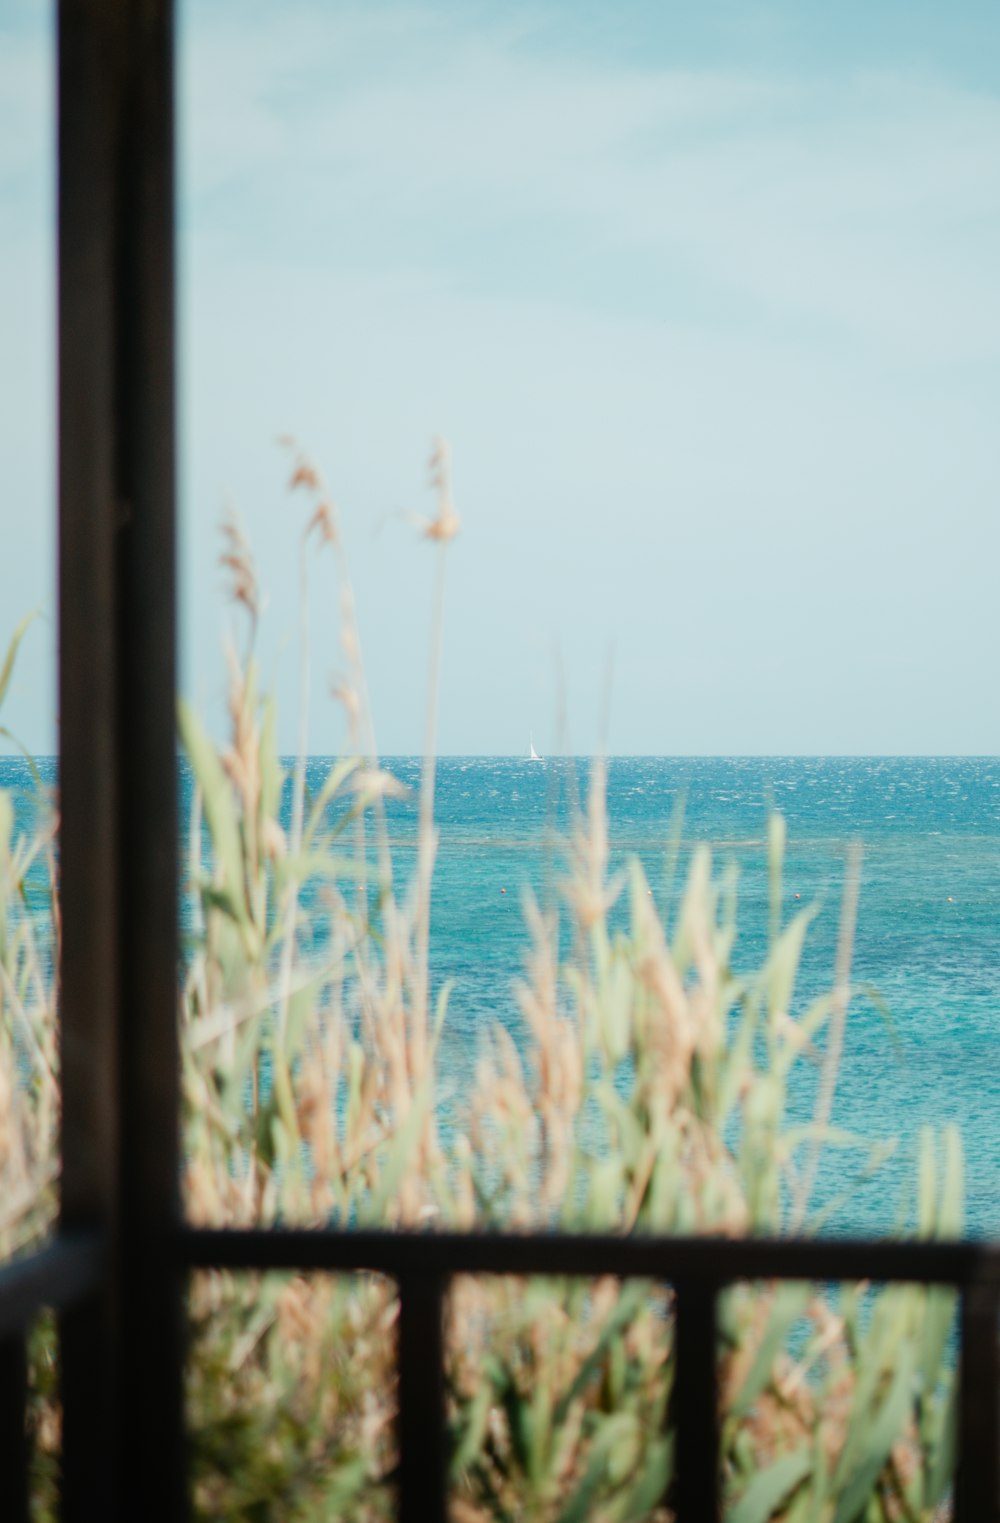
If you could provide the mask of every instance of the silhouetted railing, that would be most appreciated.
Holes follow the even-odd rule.
[[[675,1435],[676,1474],[668,1496],[680,1523],[707,1523],[720,1517],[720,1484],[716,1309],[720,1292],[738,1281],[906,1282],[952,1286],[960,1293],[960,1428],[955,1523],[995,1523],[998,1513],[1000,1251],[971,1243],[804,1241],[789,1240],[423,1233],[179,1229],[164,1249],[172,1256],[178,1287],[190,1270],[220,1268],[233,1271],[374,1272],[394,1279],[399,1289],[398,1515],[402,1523],[443,1523],[447,1515],[447,1425],[444,1398],[444,1303],[452,1276],[471,1274],[643,1278],[672,1288],[676,1361],[668,1421]],[[101,1261],[93,1239],[81,1238],[58,1243],[30,1262],[0,1272],[0,1431],[12,1461],[0,1468],[0,1516],[15,1523],[27,1521],[24,1326],[39,1306],[88,1296],[98,1282]],[[181,1449],[181,1437],[169,1434],[173,1410],[170,1398],[150,1409],[169,1452]],[[76,1523],[76,1513],[64,1511],[65,1523]],[[96,1420],[91,1442],[101,1443]]]

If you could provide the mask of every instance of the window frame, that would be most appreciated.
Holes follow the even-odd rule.
[[[172,0],[58,0],[58,418],[60,801],[62,1147],[61,1215],[54,1242],[0,1273],[0,1514],[18,1523],[29,1517],[26,1328],[42,1306],[58,1307],[63,1410],[62,1518],[68,1523],[97,1519],[179,1523],[190,1515],[183,1410],[183,1295],[187,1275],[196,1268],[380,1271],[400,1286],[399,1514],[404,1523],[443,1523],[447,1511],[442,1315],[449,1279],[458,1273],[642,1276],[669,1282],[675,1292],[677,1363],[670,1419],[676,1425],[677,1481],[670,1498],[682,1523],[705,1523],[719,1514],[716,1306],[724,1287],[745,1278],[896,1281],[951,1284],[961,1292],[960,1460],[955,1515],[959,1523],[1000,1523],[999,1247],[967,1243],[727,1240],[192,1229],[183,1224],[180,1207],[177,868],[174,148],[174,16]]]

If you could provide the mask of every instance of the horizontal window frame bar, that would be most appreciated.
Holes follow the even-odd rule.
[[[106,1263],[105,1247],[101,1233],[81,1230],[62,1233],[49,1244],[36,1252],[0,1267],[0,1336],[8,1336],[26,1328],[42,1308],[62,1309],[90,1295],[100,1285]]]
[[[177,1236],[180,1267],[188,1270],[207,1269],[380,1273],[392,1278],[425,1274],[645,1278],[663,1281],[701,1281],[718,1289],[740,1282],[763,1280],[937,1284],[963,1289],[975,1285],[1000,1286],[1000,1246],[968,1242],[628,1236],[551,1233],[470,1233],[300,1228],[224,1229],[182,1227]]]
[[[396,1279],[411,1275],[468,1275],[646,1278],[667,1282],[701,1280],[716,1288],[756,1280],[860,1281],[949,1285],[958,1290],[979,1285],[1000,1286],[1000,1245],[971,1242],[629,1236],[597,1234],[398,1231],[377,1229],[287,1228],[229,1229],[179,1226],[162,1245],[180,1271],[206,1270],[377,1273]],[[59,1309],[88,1296],[100,1283],[106,1257],[101,1233],[82,1230],[64,1231],[41,1250],[0,1267],[0,1335],[23,1328],[44,1305]]]

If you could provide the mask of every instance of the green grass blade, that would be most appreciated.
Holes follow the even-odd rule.
[[[181,699],[178,705],[179,728],[182,740],[203,795],[205,814],[218,862],[222,869],[224,885],[240,918],[245,919],[246,915],[243,857],[239,827],[230,785],[213,744],[204,730],[193,708]]]
[[[873,1418],[866,1422],[864,1434],[857,1441],[858,1455],[841,1491],[833,1523],[854,1523],[864,1509],[890,1453],[893,1444],[902,1432],[913,1398],[914,1351],[911,1343],[903,1341],[897,1351],[895,1370],[889,1390]]]
[[[805,1444],[793,1452],[783,1455],[755,1474],[738,1500],[726,1513],[726,1523],[766,1523],[809,1474],[812,1464],[811,1446]]]
[[[780,1286],[775,1295],[770,1317],[742,1386],[730,1406],[731,1415],[738,1416],[745,1414],[770,1382],[775,1361],[784,1347],[790,1329],[804,1312],[809,1300],[810,1290],[808,1285],[795,1283]]]

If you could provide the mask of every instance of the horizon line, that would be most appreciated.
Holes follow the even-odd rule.
[[[605,760],[724,761],[839,761],[869,760],[892,761],[1000,761],[1000,752],[865,751],[831,752],[808,751],[742,752],[677,751],[615,751],[611,752],[551,752],[536,759],[540,762]],[[435,753],[435,761],[531,761],[523,752],[454,751]],[[28,766],[33,762],[59,761],[61,752],[39,752],[28,755],[16,748],[0,748],[0,760],[17,760]],[[424,753],[417,751],[388,751],[376,753],[376,761],[424,761]],[[306,760],[333,760],[362,754],[345,750],[307,752]],[[280,762],[295,762],[297,752],[279,752]],[[178,747],[175,754],[182,759],[185,753]]]

